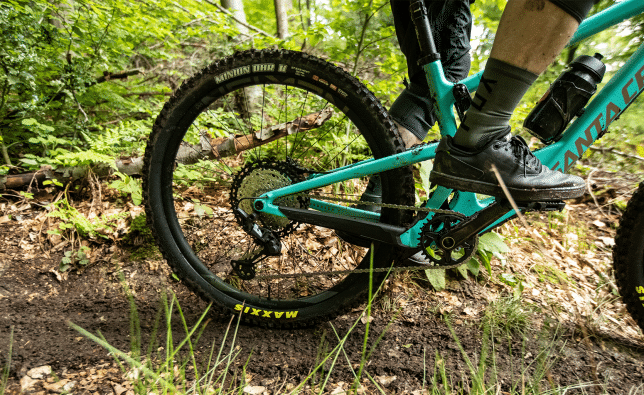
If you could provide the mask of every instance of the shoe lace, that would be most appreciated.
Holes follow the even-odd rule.
[[[529,166],[535,168],[539,168],[541,164],[540,160],[534,155],[528,146],[525,140],[520,136],[512,136],[506,144],[509,144],[515,157],[519,157],[521,160],[522,165],[523,163],[524,177],[526,174],[526,167]]]

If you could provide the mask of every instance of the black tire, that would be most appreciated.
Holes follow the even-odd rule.
[[[613,263],[616,280],[622,300],[626,305],[628,311],[644,332],[644,203],[644,183],[642,183],[630,200],[620,222],[615,241],[613,252]]]
[[[304,326],[328,319],[352,306],[356,300],[363,300],[369,283],[369,273],[315,274],[316,272],[345,271],[369,267],[369,250],[341,242],[329,229],[274,221],[276,217],[260,216],[258,222],[281,236],[282,255],[270,257],[255,266],[255,278],[244,281],[231,265],[232,260],[257,249],[254,239],[243,231],[231,208],[236,205],[252,212],[252,207],[245,198],[288,183],[297,182],[314,171],[324,171],[371,156],[381,157],[401,152],[402,144],[388,115],[373,94],[353,77],[325,61],[303,53],[279,50],[241,52],[214,63],[184,83],[166,104],[155,122],[145,154],[143,187],[148,221],[165,258],[186,285],[205,299],[233,313],[241,313],[246,322],[265,326],[284,327]],[[276,140],[264,146],[230,157],[215,157],[199,136],[216,137],[228,134],[242,135],[286,122],[328,108],[333,110],[331,118],[319,127]],[[413,203],[413,179],[409,166],[382,173],[383,202],[405,204]],[[366,180],[358,180],[318,191],[357,199],[366,184]],[[389,267],[396,251],[392,246],[378,245],[374,252],[374,267]],[[380,221],[397,225],[407,223],[409,212],[384,208]],[[308,204],[307,197],[290,199],[290,204],[301,206]],[[262,275],[292,275],[296,277],[261,280]],[[320,143],[331,136],[338,141],[333,145]],[[285,161],[286,157],[294,159],[298,165]],[[331,135],[332,128],[343,132]]]

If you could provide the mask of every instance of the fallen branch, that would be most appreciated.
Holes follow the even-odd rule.
[[[90,169],[87,167],[66,167],[52,170],[51,166],[44,166],[40,171],[13,175],[0,176],[0,190],[11,189],[18,189],[30,186],[43,186],[45,181],[50,180],[55,180],[64,183],[81,179],[87,177]],[[129,175],[138,175],[142,174],[143,162],[143,158],[137,157],[133,158],[119,159],[115,161],[117,171]],[[106,177],[110,175],[114,172],[114,168],[104,163],[100,163],[91,169],[92,173],[99,177]]]
[[[212,152],[217,158],[235,155],[243,151],[261,146],[283,137],[296,133],[308,131],[317,128],[321,126],[333,116],[333,109],[328,108],[318,112],[312,113],[288,122],[268,127],[256,132],[244,135],[238,135],[211,139],[209,143],[212,148]]]
[[[93,85],[98,84],[114,79],[126,79],[130,76],[137,75],[141,73],[141,69],[134,69],[132,70],[119,72],[117,73],[113,73],[106,71],[103,72],[103,76],[99,77],[93,82],[88,84],[89,87]]]
[[[270,126],[250,134],[210,139],[206,133],[204,133],[199,144],[192,144],[182,143],[177,153],[176,162],[183,164],[192,164],[202,159],[218,159],[224,157],[232,156],[249,149],[258,147],[286,136],[311,130],[321,126],[333,116],[333,109],[326,109],[297,118],[292,121]],[[8,175],[0,177],[0,190],[22,188],[28,186],[34,181],[41,186],[45,180],[56,180],[63,183],[83,178],[87,176],[89,169],[85,167],[73,167],[54,169],[48,166],[36,172],[14,175]],[[143,157],[133,157],[131,158],[121,158],[115,161],[116,171],[129,175],[141,175],[143,171]],[[102,163],[93,168],[91,172],[100,177],[106,177],[114,173],[114,167]]]
[[[123,97],[134,96],[171,96],[173,92],[160,92],[148,91],[146,92],[133,92],[120,95]]]

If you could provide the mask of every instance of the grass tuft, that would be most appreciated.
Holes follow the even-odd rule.
[[[10,328],[9,345],[6,363],[0,371],[0,395],[4,395],[8,384],[9,374],[10,374],[12,358],[13,350],[13,344],[14,328],[13,324]]]

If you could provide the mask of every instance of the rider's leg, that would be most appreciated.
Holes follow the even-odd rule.
[[[397,37],[401,50],[406,57],[410,81],[392,105],[389,111],[397,126],[406,149],[421,143],[436,120],[433,111],[433,103],[429,96],[429,89],[424,71],[418,64],[420,49],[411,17],[409,1],[391,0],[391,5]],[[470,40],[472,24],[472,17],[469,7],[472,0],[451,0],[444,2],[425,0],[425,5],[428,11],[430,22],[433,27],[433,36],[437,49],[441,55],[443,69],[447,79],[454,82],[466,78],[470,69]],[[381,203],[381,187],[378,178],[371,178],[361,201]],[[376,206],[362,206],[360,208],[376,211]]]
[[[396,124],[406,149],[421,143],[435,122],[433,111],[433,103],[429,96],[429,90],[424,72],[417,62],[420,56],[420,50],[409,8],[411,2],[403,0],[391,0],[391,4],[398,41],[402,51],[407,59],[409,82],[390,108],[389,112]],[[472,0],[452,0],[444,1],[424,0],[433,30],[433,38],[441,57],[442,65],[447,79],[454,82],[467,77],[470,67],[470,41],[472,18],[469,7]],[[382,188],[379,177],[373,176],[369,181],[365,190],[360,199],[362,203],[357,208],[378,212],[380,207],[368,203],[382,203]],[[338,231],[338,236],[352,244],[368,246],[371,241]],[[423,263],[421,256],[414,263]]]
[[[581,178],[554,172],[542,165],[529,151],[523,140],[509,136],[509,120],[516,106],[536,78],[554,59],[567,43],[582,19],[593,4],[593,0],[557,1],[533,0],[514,0],[508,2],[500,23],[491,54],[472,105],[453,139],[445,138],[438,147],[434,170],[430,181],[453,188],[492,195],[503,195],[492,169],[492,164],[498,169],[507,187],[517,200],[565,199],[583,195],[585,185]],[[572,11],[571,4],[577,4]],[[560,3],[568,4],[564,8]]]
[[[399,131],[407,148],[422,141],[435,122],[432,101],[429,97],[429,90],[424,70],[417,64],[420,57],[420,50],[409,8],[411,2],[399,0],[391,0],[392,12],[398,40],[401,50],[406,58],[408,67],[409,83],[392,105],[389,112],[399,127]],[[437,50],[441,56],[441,61],[446,78],[454,82],[465,78],[468,74],[470,67],[470,41],[472,22],[470,7],[471,0],[452,0],[439,2],[431,0],[425,0],[425,4],[432,27],[433,37]]]
[[[571,15],[555,4],[542,0],[517,0],[508,2],[500,22],[483,78],[475,95],[474,103],[454,138],[455,143],[466,148],[480,148],[500,133],[505,134],[511,115],[525,93],[536,79],[555,59],[577,29],[579,22]],[[581,0],[569,3],[583,3]]]

